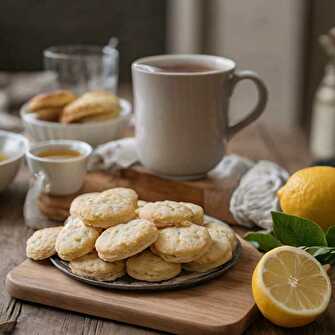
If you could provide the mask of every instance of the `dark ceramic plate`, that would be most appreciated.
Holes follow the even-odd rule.
[[[126,275],[112,282],[93,280],[74,274],[68,266],[68,262],[61,260],[57,255],[50,258],[53,265],[66,274],[71,277],[87,284],[110,289],[144,291],[167,290],[191,287],[215,278],[221,275],[238,262],[242,250],[241,243],[237,239],[237,245],[235,249],[231,260],[223,265],[210,271],[204,273],[188,272],[183,270],[180,275],[170,280],[154,283],[136,280]]]

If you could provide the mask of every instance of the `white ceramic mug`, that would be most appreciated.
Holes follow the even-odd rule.
[[[163,55],[143,58],[136,61],[132,64],[132,72],[134,88],[136,127],[136,139],[138,154],[142,164],[156,173],[167,177],[181,179],[195,179],[201,177],[218,164],[224,155],[226,142],[236,133],[258,118],[264,110],[267,102],[267,90],[264,83],[256,73],[251,71],[237,71],[235,62],[227,58],[205,55]],[[258,91],[258,102],[248,115],[235,125],[230,125],[229,108],[230,98],[237,83],[244,79],[253,81]],[[172,66],[177,64],[207,66],[208,71],[190,72],[179,72],[151,71],[150,68],[165,66]]]
[[[92,152],[92,148],[89,144],[80,141],[64,140],[53,140],[49,141],[41,142],[30,147],[26,154],[28,165],[35,177],[39,186],[41,192],[54,195],[68,195],[78,192],[83,185],[86,172],[87,159]],[[80,153],[80,156],[61,159],[55,159],[51,157],[39,157],[38,154],[50,150],[71,150]]]

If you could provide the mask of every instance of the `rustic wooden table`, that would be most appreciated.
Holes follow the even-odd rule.
[[[158,332],[102,319],[69,312],[53,308],[27,303],[10,298],[5,290],[5,276],[15,266],[22,262],[25,257],[25,241],[32,231],[24,225],[22,208],[29,181],[29,175],[27,169],[23,168],[18,177],[11,187],[0,195],[0,275],[1,279],[0,302],[0,322],[11,320],[18,321],[12,334],[27,334],[31,335],[44,334],[67,334],[74,335],[78,334],[97,335],[117,334],[121,335],[162,334]],[[270,127],[263,123],[259,122],[244,130],[232,140],[229,146],[229,151],[254,159],[270,159],[292,171],[310,164],[311,158],[307,150],[307,146],[302,135],[299,131],[287,130],[281,130],[275,127]],[[306,327],[294,330],[286,330],[275,326],[260,316],[253,323],[245,333],[249,335],[254,334],[262,335],[281,334],[313,334],[324,335],[335,334],[335,299],[333,298],[328,310],[319,320]],[[331,281],[335,284],[334,274]]]

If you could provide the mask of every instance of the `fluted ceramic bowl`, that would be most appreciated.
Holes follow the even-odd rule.
[[[18,172],[22,162],[25,153],[28,146],[28,141],[24,136],[14,133],[0,130],[0,152],[1,156],[5,156],[5,160],[0,160],[0,192],[7,188],[11,183],[14,179]]]
[[[121,111],[119,116],[113,119],[98,122],[80,123],[66,124],[55,122],[45,121],[37,119],[35,113],[31,113],[25,104],[21,109],[21,117],[27,134],[35,141],[58,140],[62,139],[71,140],[77,140],[89,143],[90,145],[95,146],[117,139],[120,135],[122,129],[126,127],[131,117],[131,103],[124,99],[120,99]]]

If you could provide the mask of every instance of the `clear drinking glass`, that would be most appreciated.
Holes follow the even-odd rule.
[[[109,45],[103,47],[90,45],[80,45],[54,46],[49,48],[44,51],[44,65],[46,70],[53,72],[56,76],[56,81],[58,88],[69,89],[80,95],[86,91],[103,89],[112,91],[115,95],[117,93],[118,77],[119,55],[116,45],[115,39],[111,39]]]

